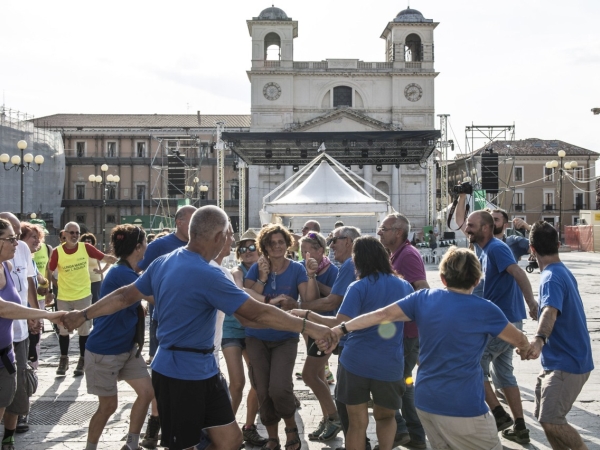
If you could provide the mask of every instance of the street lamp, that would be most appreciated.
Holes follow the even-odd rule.
[[[120,181],[120,175],[106,174],[109,168],[108,164],[104,164],[100,167],[102,175],[89,174],[88,181],[91,182],[93,187],[97,185],[101,185],[102,201],[102,206],[100,227],[101,231],[101,246],[102,250],[106,249],[104,245],[105,241],[105,210],[106,202],[107,186],[115,187]]]
[[[563,185],[564,169],[569,169],[577,167],[577,161],[568,162],[563,165],[563,160],[567,153],[563,150],[558,150],[558,157],[560,158],[560,162],[553,160],[546,163],[546,167],[554,169],[558,168],[559,176],[558,182],[559,184],[559,219],[557,228],[560,242],[562,239],[562,235],[561,231],[563,223],[562,217],[563,207]]]
[[[20,180],[21,186],[20,205],[20,212],[19,219],[23,220],[24,218],[23,210],[24,188],[24,174],[25,170],[39,171],[44,161],[44,157],[41,154],[34,157],[31,153],[23,154],[24,150],[26,149],[28,144],[24,139],[17,142],[17,146],[20,151],[20,156],[14,154],[11,158],[7,153],[0,155],[0,162],[2,162],[5,170],[9,171],[14,168],[18,173],[19,169],[21,173]],[[7,167],[6,165],[10,161],[13,166]],[[31,165],[32,162],[36,162],[37,168]]]
[[[208,191],[208,187],[206,184],[202,184],[199,188],[200,192],[200,206],[202,206],[202,200],[206,199],[206,196]]]

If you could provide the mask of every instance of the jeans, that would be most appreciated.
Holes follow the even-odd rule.
[[[395,417],[397,425],[396,434],[402,434],[409,433],[412,440],[418,442],[425,442],[425,431],[418,417],[414,403],[414,382],[406,386],[406,390],[402,398],[402,405],[400,411],[396,411]],[[419,337],[415,338],[403,338],[405,364],[404,362],[404,378],[412,377],[412,373],[418,359],[419,351]]]

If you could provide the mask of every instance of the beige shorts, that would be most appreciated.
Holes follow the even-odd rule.
[[[499,439],[496,423],[493,415],[489,412],[481,416],[471,417],[458,417],[439,415],[430,413],[417,409],[417,413],[424,428],[432,449],[437,450],[443,449],[462,450],[479,450],[483,449],[498,450],[502,450],[503,447]]]
[[[16,392],[17,382],[17,372],[9,374],[6,368],[2,367],[0,370],[0,408],[4,408],[10,405],[13,401]]]
[[[535,408],[534,415],[540,422],[561,425],[567,423],[566,417],[576,399],[590,375],[590,372],[583,374],[575,374],[558,370],[550,371],[546,371],[542,370],[538,376],[535,391]]]
[[[117,382],[150,377],[148,369],[143,357],[136,358],[137,346],[132,346],[132,350],[128,353],[124,353],[116,355],[104,355],[93,353],[86,349],[85,354],[85,364],[84,369],[88,393],[100,396],[113,396],[118,394]]]
[[[57,311],[69,311],[82,310],[90,306],[92,299],[92,295],[79,300],[68,301],[62,300],[57,300]],[[84,322],[77,330],[80,336],[87,336],[90,334],[92,327],[92,319]],[[61,336],[65,336],[69,335],[69,331],[63,326],[59,324],[59,333]]]

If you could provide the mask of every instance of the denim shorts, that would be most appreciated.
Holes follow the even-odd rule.
[[[490,374],[490,364],[493,371],[493,379],[496,389],[502,389],[508,387],[513,387],[517,386],[517,382],[513,372],[513,367],[514,347],[498,337],[490,339],[482,356],[481,363],[484,374],[489,382]],[[522,330],[522,322],[512,323],[517,329]]]
[[[221,348],[222,350],[228,347],[238,347],[242,349],[243,351],[246,347],[246,342],[245,338],[222,338],[221,343]]]

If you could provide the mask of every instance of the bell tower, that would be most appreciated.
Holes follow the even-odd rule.
[[[252,69],[271,68],[293,68],[293,39],[298,36],[298,22],[293,20],[287,16],[285,12],[279,8],[273,6],[263,10],[259,16],[247,21],[249,32],[252,38]]]

